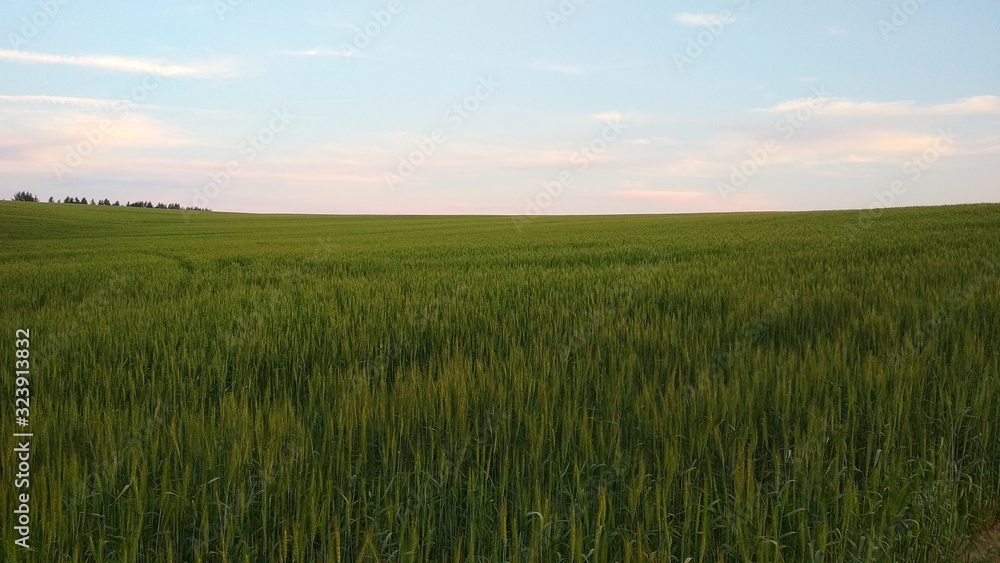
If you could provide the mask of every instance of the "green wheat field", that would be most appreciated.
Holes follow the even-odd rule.
[[[973,539],[1000,519],[1000,205],[809,213],[543,218],[459,217],[263,216],[55,204],[0,202],[0,287],[3,423],[0,495],[4,561],[188,562],[401,561],[951,562],[970,559]],[[15,545],[15,447],[15,332],[30,329],[30,552]]]

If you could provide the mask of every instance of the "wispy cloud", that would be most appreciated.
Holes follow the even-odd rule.
[[[309,50],[297,50],[285,51],[285,54],[292,56],[309,57],[340,58],[357,58],[361,56],[360,50],[352,49],[337,49],[321,48],[317,47]]]
[[[564,75],[578,76],[586,74],[589,72],[587,67],[579,65],[552,63],[537,63],[529,65],[529,66],[536,69]]]
[[[1000,96],[982,95],[960,99],[954,102],[922,106],[910,101],[884,102],[864,102],[840,98],[814,99],[796,99],[783,102],[768,108],[759,108],[753,111],[771,113],[788,113],[804,108],[822,105],[822,114],[827,115],[866,117],[902,117],[935,116],[986,115],[1000,115]]]
[[[953,103],[940,104],[931,108],[933,113],[941,115],[958,115],[989,114],[996,115],[1000,114],[1000,96],[990,95],[984,95],[965,98]]]
[[[678,185],[670,187],[662,186],[662,180],[653,180],[659,187],[654,187],[643,181],[628,182],[619,189],[608,192],[609,202],[625,202],[628,209],[635,209],[634,204],[640,204],[643,213],[675,212],[686,213],[698,213],[743,210],[770,210],[782,208],[786,205],[772,197],[757,193],[739,193],[727,204],[722,203],[714,192],[697,191],[683,185]]]
[[[582,64],[560,63],[533,61],[523,64],[515,65],[521,68],[525,68],[553,73],[568,76],[582,76],[586,75],[632,69],[642,66],[642,63],[634,61],[623,61],[618,63],[604,64]]]
[[[590,116],[594,119],[601,121],[621,121],[624,119],[624,115],[620,112],[616,111],[608,111],[600,113]]]
[[[0,49],[0,60],[28,64],[52,64],[81,67],[120,72],[148,74],[172,78],[202,78],[232,75],[233,71],[227,64],[221,63],[189,65],[176,64],[154,59],[127,57],[112,55],[95,55],[69,56]]]
[[[86,98],[39,95],[0,95],[0,103],[19,104],[50,104],[77,108],[108,109],[114,109],[122,106],[125,102],[118,100]]]
[[[889,129],[872,128],[865,124],[817,124],[814,131],[802,131],[790,140],[780,139],[780,149],[769,157],[766,166],[770,169],[787,166],[800,169],[846,165],[861,165],[865,164],[895,166],[908,156],[919,154],[935,145],[937,133]],[[666,160],[664,171],[679,176],[723,177],[730,174],[732,167],[748,158],[747,149],[761,142],[751,134],[741,135],[715,139],[709,142],[701,152],[679,155],[674,161]]]
[[[674,17],[674,21],[683,25],[691,27],[714,26],[722,25],[728,23],[732,23],[732,20],[725,21],[720,15],[705,13],[685,13],[678,14]]]
[[[334,16],[324,16],[322,17],[316,17],[309,19],[307,23],[311,25],[333,29],[341,30],[342,29],[357,31],[359,28],[357,24],[343,21]]]
[[[632,190],[622,190],[614,192],[617,195],[624,197],[644,199],[653,199],[662,201],[677,202],[688,202],[707,198],[705,193],[694,191],[672,191],[645,189],[634,189]]]

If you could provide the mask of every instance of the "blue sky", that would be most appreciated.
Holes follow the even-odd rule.
[[[43,0],[0,7],[0,177],[10,194],[24,188],[39,195],[175,202],[227,211],[331,213],[562,214],[837,209],[1000,201],[1000,4],[992,0],[946,3],[939,0],[812,2],[725,0],[710,2],[609,2],[600,0],[448,2],[393,0],[348,3],[236,0],[189,2]]]

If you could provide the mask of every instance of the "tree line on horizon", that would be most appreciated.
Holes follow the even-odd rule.
[[[119,206],[143,208],[168,209],[195,211],[210,211],[210,209],[197,207],[184,207],[177,203],[165,204],[161,202],[155,204],[151,201],[139,201],[131,202],[127,201],[124,205],[118,201],[112,202],[107,198],[99,200],[95,199],[88,200],[86,197],[80,198],[68,196],[62,200],[57,200],[50,196],[47,203],[60,203],[90,205],[111,206]],[[14,196],[13,201],[32,202],[39,202],[39,198],[31,193],[26,191],[19,191]]]

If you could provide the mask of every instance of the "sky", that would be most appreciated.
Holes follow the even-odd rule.
[[[797,1],[732,0],[688,1],[527,0],[310,2],[303,0],[110,1],[38,0],[3,4],[0,13],[0,199],[25,189],[41,196],[163,201],[221,211],[344,214],[492,214],[533,215],[851,209],[1000,201],[1000,3],[995,0]]]

